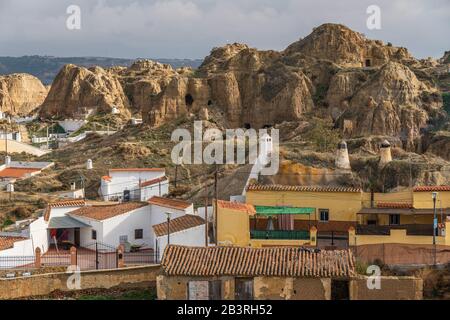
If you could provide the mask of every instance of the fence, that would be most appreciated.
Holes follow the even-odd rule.
[[[130,252],[125,252],[123,246],[116,247],[99,242],[91,242],[83,245],[77,248],[73,247],[68,250],[59,250],[55,248],[51,248],[42,255],[38,247],[34,256],[0,256],[0,270],[41,268],[77,265],[82,270],[90,270],[111,269],[120,268],[126,266],[133,266],[155,264],[159,262],[157,253],[151,249],[137,250]]]

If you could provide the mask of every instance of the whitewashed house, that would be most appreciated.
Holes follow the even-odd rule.
[[[110,169],[107,176],[103,176],[101,179],[100,193],[104,201],[145,201],[155,195],[160,196],[168,195],[169,189],[169,181],[166,176],[164,168],[125,168],[123,169]]]
[[[43,215],[30,224],[29,233],[29,238],[9,239],[9,248],[0,251],[0,257],[7,255],[11,256],[34,255],[36,248],[40,248],[41,252],[45,253],[52,247],[59,250],[67,249],[68,246],[86,247],[95,242],[100,242],[116,249],[122,243],[128,251],[134,246],[139,248],[162,252],[167,244],[167,240],[161,232],[169,216],[173,222],[174,243],[192,245],[202,245],[204,241],[204,228],[195,228],[205,223],[203,219],[195,214],[193,204],[186,201],[154,196],[146,202],[106,203],[102,202],[90,203],[83,200],[69,200],[50,203],[45,210]]]
[[[205,219],[197,215],[188,214],[177,218],[171,219],[169,223],[167,221],[153,226],[153,231],[155,235],[155,250],[158,254],[159,261],[161,261],[164,252],[169,240],[171,244],[191,246],[205,246]],[[170,232],[170,237],[167,236]]]

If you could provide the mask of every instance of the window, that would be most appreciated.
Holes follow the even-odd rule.
[[[188,281],[188,300],[221,300],[221,280],[214,280],[212,281]]]
[[[120,244],[123,244],[128,242],[128,236],[126,235],[121,235],[123,236],[119,236],[119,240]]]
[[[95,230],[91,230],[91,237],[93,240],[97,240],[97,231]]]
[[[253,300],[253,279],[245,278],[236,278],[235,281],[235,296],[236,300]]]
[[[320,220],[321,222],[325,222],[329,221],[329,210],[327,209],[319,209]]]
[[[392,225],[399,225],[400,223],[400,215],[398,214],[393,214],[389,215],[389,224]]]
[[[135,229],[135,239],[143,239],[143,229]]]

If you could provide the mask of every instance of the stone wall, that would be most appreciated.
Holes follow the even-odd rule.
[[[267,299],[272,300],[331,300],[331,279],[309,278],[292,278],[270,277],[256,277],[254,280],[254,296],[255,300],[263,300]]]
[[[381,277],[381,289],[368,289],[367,282],[367,277],[362,276],[359,278],[350,279],[350,299],[353,300],[421,300],[423,297],[423,280],[415,277]]]
[[[148,266],[130,267],[118,269],[86,271],[81,271],[81,289],[102,288],[107,288],[128,286],[131,284],[137,284],[154,285],[158,273],[160,269],[159,265]],[[14,299],[32,296],[36,296],[47,295],[56,290],[65,291],[70,291],[67,285],[68,278],[73,274],[62,272],[54,273],[34,275],[26,277],[21,277],[10,279],[0,278],[0,299]]]

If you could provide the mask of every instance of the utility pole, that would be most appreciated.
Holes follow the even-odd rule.
[[[176,189],[177,185],[178,170],[178,164],[176,164],[175,169],[175,177],[174,186]]]
[[[434,259],[433,263],[436,268],[436,238],[437,220],[437,213],[436,208],[437,192],[432,192],[433,206],[434,217],[433,220],[433,252],[434,250],[433,259]]]
[[[205,247],[209,246],[208,245],[208,182],[206,179],[205,186]]]
[[[215,167],[216,167],[214,175],[214,188],[215,200],[214,219],[214,226],[213,231],[214,229],[214,237],[216,245],[218,244],[217,233],[217,216],[218,206],[218,166],[216,162]]]

